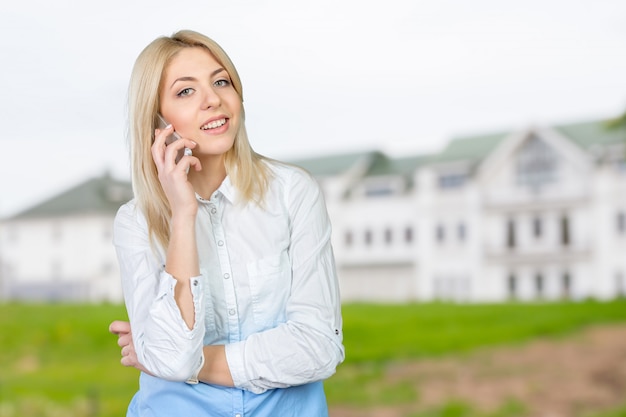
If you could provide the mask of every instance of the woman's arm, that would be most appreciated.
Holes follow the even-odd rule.
[[[163,129],[155,131],[155,139],[151,149],[152,157],[158,172],[158,177],[164,192],[167,197],[171,210],[169,243],[167,248],[165,269],[176,281],[174,297],[184,320],[190,330],[194,326],[195,316],[193,302],[189,278],[199,276],[199,266],[195,230],[195,225],[198,206],[193,187],[187,178],[190,167],[194,167],[196,171],[202,170],[199,160],[194,157],[187,157],[176,163],[176,153],[186,145],[191,149],[196,146],[195,142],[183,139],[166,146],[165,142],[167,135],[172,133],[173,127],[169,125]]]
[[[200,161],[194,157],[186,157],[177,164],[175,160],[177,151],[184,146],[191,148],[197,146],[194,142],[183,139],[166,146],[165,137],[172,132],[172,126],[155,132],[155,140],[151,148],[152,157],[158,173],[158,178],[171,208],[169,243],[164,256],[156,252],[148,232],[149,228],[145,217],[134,204],[127,204],[119,210],[114,223],[114,243],[118,256],[126,306],[132,327],[133,346],[136,351],[138,362],[153,375],[169,380],[186,380],[196,370],[201,357],[204,328],[202,309],[202,282],[199,278],[199,269],[195,230],[195,221],[198,206],[194,190],[187,176],[190,167],[201,170]]]
[[[132,328],[133,349],[136,353],[138,363],[152,374],[158,377],[170,380],[184,381],[196,371],[201,356],[204,333],[204,316],[202,308],[202,283],[199,276],[188,277],[186,286],[166,271],[165,255],[153,248],[149,239],[145,219],[132,202],[120,207],[114,223],[114,243],[118,258],[126,307]],[[192,326],[186,321],[176,299],[176,291],[182,288],[188,288],[194,312]]]

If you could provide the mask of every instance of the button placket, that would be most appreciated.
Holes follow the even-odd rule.
[[[211,200],[211,204],[209,211],[213,228],[213,237],[215,242],[222,274],[224,281],[224,296],[228,318],[229,326],[231,330],[229,333],[229,341],[234,342],[239,341],[240,327],[235,291],[234,280],[230,279],[232,275],[230,260],[228,253],[227,248],[224,230],[221,221],[220,203],[222,203],[222,199],[215,198]]]

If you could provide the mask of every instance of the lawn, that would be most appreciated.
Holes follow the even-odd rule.
[[[330,404],[400,403],[411,400],[411,391],[402,386],[381,386],[377,377],[385,364],[400,360],[448,355],[463,355],[478,347],[517,344],[540,337],[559,338],[592,324],[626,321],[626,300],[612,302],[464,305],[430,303],[426,304],[390,305],[348,304],[343,307],[345,343],[348,358],[326,385]],[[85,417],[116,417],[124,415],[126,406],[137,387],[137,372],[120,366],[116,338],[106,331],[111,320],[126,318],[125,308],[119,305],[33,304],[0,304],[0,417],[35,417],[62,416]]]

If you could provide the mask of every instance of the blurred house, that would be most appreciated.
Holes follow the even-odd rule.
[[[441,153],[393,158],[379,152],[332,155],[291,162],[306,168],[318,179],[324,191],[334,231],[333,239],[343,301],[395,302],[445,300],[464,302],[491,302],[597,298],[608,299],[626,295],[626,128],[608,130],[602,121],[550,127],[531,127],[521,131],[453,139]],[[82,300],[93,301],[122,299],[115,253],[111,243],[111,226],[117,208],[131,197],[130,185],[105,176],[85,183],[4,221],[0,238],[0,299]]]
[[[121,286],[117,261],[112,243],[112,227],[114,215],[121,204],[133,197],[129,182],[116,181],[107,175],[101,178],[91,179],[63,193],[2,221],[0,240],[0,299],[9,300],[54,301],[111,301],[118,302],[122,300]]]
[[[391,158],[379,152],[334,156],[296,161],[315,175],[323,186],[334,229],[334,245],[344,301],[359,300],[399,302],[420,300],[487,301],[581,299],[589,297],[607,299],[626,295],[626,128],[608,130],[603,122],[592,122],[454,139],[440,154]]]

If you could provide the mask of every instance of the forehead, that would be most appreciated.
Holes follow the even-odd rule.
[[[182,49],[172,57],[165,70],[165,78],[179,77],[194,74],[201,74],[205,72],[211,73],[216,69],[222,67],[208,50],[200,47],[191,47]]]

